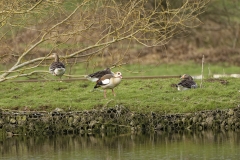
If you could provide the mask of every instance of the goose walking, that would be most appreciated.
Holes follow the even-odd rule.
[[[61,77],[60,78],[60,80],[62,76],[65,72],[65,67],[63,63],[59,61],[59,57],[57,53],[54,53],[50,56],[56,59],[55,60],[52,64],[51,64],[49,68],[49,72],[55,76]]]
[[[182,81],[181,82],[177,84],[177,87],[179,91],[190,89],[194,89],[198,87],[197,86],[196,82],[194,82],[193,78],[189,75],[185,74],[181,77]]]
[[[108,98],[106,96],[106,89],[111,89],[114,96],[116,96],[115,91],[114,93],[114,88],[119,85],[122,79],[122,75],[121,72],[117,72],[114,74],[106,74],[104,75],[96,81],[96,86],[95,84],[94,88],[102,87],[104,90],[104,98]]]

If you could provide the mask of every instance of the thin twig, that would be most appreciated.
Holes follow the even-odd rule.
[[[203,76],[204,68],[204,56],[203,54],[202,61],[202,66],[201,77],[202,75],[200,87],[201,89],[203,86],[202,82],[203,83],[204,74]]]

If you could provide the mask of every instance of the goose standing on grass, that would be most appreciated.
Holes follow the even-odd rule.
[[[57,53],[54,53],[50,56],[56,59],[55,60],[52,64],[51,64],[49,68],[49,72],[55,76],[61,77],[60,78],[60,80],[62,76],[65,72],[65,67],[63,63],[59,61],[59,57]]]
[[[104,98],[106,98],[106,89],[111,89],[114,96],[116,96],[115,91],[114,93],[114,88],[120,84],[122,77],[122,76],[121,72],[117,72],[114,74],[106,74],[101,77],[96,81],[96,86],[95,84],[94,88],[102,87],[104,90]]]
[[[177,85],[179,91],[190,89],[194,89],[197,88],[197,84],[193,81],[193,79],[190,75],[184,74],[185,75],[181,76],[182,81],[179,83]]]

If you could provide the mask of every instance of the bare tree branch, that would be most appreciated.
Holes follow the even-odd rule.
[[[182,0],[176,4],[169,0],[162,0],[158,1],[154,0],[133,0],[127,1],[105,0],[84,0],[79,4],[75,2],[64,1],[58,3],[52,0],[45,1],[41,0],[35,2],[20,0],[14,0],[9,4],[6,2],[0,2],[0,16],[2,16],[0,20],[0,44],[5,48],[12,48],[0,51],[0,57],[5,57],[2,55],[10,55],[17,53],[17,59],[12,62],[12,66],[0,75],[0,82],[5,80],[19,77],[32,75],[38,72],[38,67],[46,66],[50,58],[48,57],[51,52],[60,52],[63,59],[71,61],[72,58],[79,59],[83,62],[99,59],[99,55],[108,52],[112,56],[116,56],[115,53],[109,51],[109,48],[123,46],[126,51],[118,56],[118,60],[114,60],[113,65],[117,66],[123,64],[124,57],[131,45],[136,44],[147,47],[151,47],[164,45],[174,36],[185,31],[189,28],[194,27],[201,24],[197,16],[203,12],[208,0]],[[11,33],[8,31],[11,27]],[[76,61],[74,65],[78,65]]]

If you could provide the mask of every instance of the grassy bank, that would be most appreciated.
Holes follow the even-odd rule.
[[[94,83],[87,81],[65,82],[35,82],[27,83],[5,82],[1,83],[1,87],[0,94],[1,94],[0,107],[6,109],[33,110],[45,110],[50,111],[58,107],[64,109],[65,111],[72,110],[86,110],[95,108],[110,107],[119,104],[123,105],[134,111],[146,112],[155,111],[165,113],[179,113],[213,109],[233,108],[240,104],[240,83],[239,79],[230,78],[219,80],[203,80],[203,88],[193,89],[195,90],[179,91],[171,85],[178,83],[180,79],[172,79],[162,79],[140,80],[129,80],[123,79],[122,83],[115,89],[117,96],[113,97],[111,90],[108,90],[107,95],[107,99],[103,99],[103,91],[99,90],[92,91]],[[200,84],[200,81],[195,81],[199,84]]]

